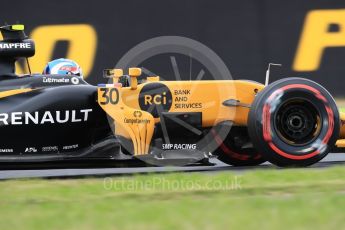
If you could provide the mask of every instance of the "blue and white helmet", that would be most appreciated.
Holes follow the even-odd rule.
[[[67,59],[61,58],[49,62],[46,66],[43,71],[43,74],[50,74],[67,75],[71,75],[82,76],[82,70],[78,64],[74,61]]]

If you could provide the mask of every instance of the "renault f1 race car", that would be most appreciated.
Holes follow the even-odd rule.
[[[15,75],[15,63],[18,58],[28,58],[35,54],[35,42],[27,38],[21,25],[8,25],[0,28],[4,40],[0,42],[0,162],[5,163],[32,162],[66,162],[76,160],[112,160],[119,161],[124,160],[143,161],[152,165],[166,165],[206,163],[211,156],[216,156],[223,162],[236,166],[246,166],[257,165],[267,161],[279,166],[307,166],[318,162],[330,152],[345,146],[344,114],[340,114],[334,100],[327,90],[313,81],[301,78],[285,78],[270,84],[263,84],[247,80],[179,81],[160,81],[159,76],[152,76],[139,80],[141,68],[130,68],[125,76],[122,69],[108,69],[102,74],[112,82],[96,86],[90,85],[79,76],[29,74],[22,76]]]

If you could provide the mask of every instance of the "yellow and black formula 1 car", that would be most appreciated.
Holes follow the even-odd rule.
[[[192,155],[199,151],[203,154],[212,153],[218,156],[220,160],[233,165],[257,165],[267,160],[279,166],[305,166],[313,164],[321,160],[331,150],[336,146],[343,147],[343,141],[338,139],[344,138],[345,130],[342,124],[338,110],[333,98],[322,86],[312,81],[301,78],[288,78],[280,80],[266,86],[262,84],[244,80],[184,81],[160,81],[158,76],[148,77],[144,83],[138,84],[137,77],[141,76],[141,70],[137,68],[129,68],[130,84],[123,88],[123,74],[121,69],[107,70],[106,75],[114,78],[114,84],[99,86],[98,91],[98,103],[114,122],[114,130],[122,145],[128,152],[141,159],[150,160],[154,156],[156,161],[172,158],[182,152],[186,155]]]
[[[73,160],[141,160],[153,165],[184,165],[204,162],[211,156],[217,156],[223,162],[237,166],[258,165],[267,160],[279,166],[308,166],[321,160],[331,149],[345,147],[345,130],[344,126],[345,116],[339,112],[332,96],[320,85],[312,81],[300,78],[286,78],[267,85],[245,80],[181,81],[160,81],[159,76],[151,76],[140,80],[141,68],[130,68],[126,76],[121,69],[109,69],[104,71],[104,75],[112,80],[109,84],[89,85],[82,78],[75,76],[39,75],[26,75],[20,77],[14,73],[14,63],[20,57],[29,57],[34,55],[34,42],[25,36],[22,26],[13,25],[0,28],[4,38],[0,43],[0,162],[63,162]]]

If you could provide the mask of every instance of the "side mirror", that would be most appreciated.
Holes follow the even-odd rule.
[[[129,68],[128,73],[129,77],[130,75],[131,81],[131,89],[133,90],[137,89],[138,81],[137,79],[140,75],[141,77],[142,72],[141,68]]]
[[[103,72],[103,78],[113,78],[113,69],[104,69]]]
[[[119,78],[122,76],[123,76],[123,70],[121,69],[104,69],[103,72],[103,78],[110,78],[108,79],[112,78],[114,83],[117,83]]]

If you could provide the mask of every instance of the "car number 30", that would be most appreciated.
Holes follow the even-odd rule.
[[[101,88],[100,91],[103,92],[102,97],[103,99],[104,97],[104,101],[100,102],[100,104],[105,105],[109,104],[109,103],[114,105],[118,103],[119,101],[119,92],[117,88]]]

